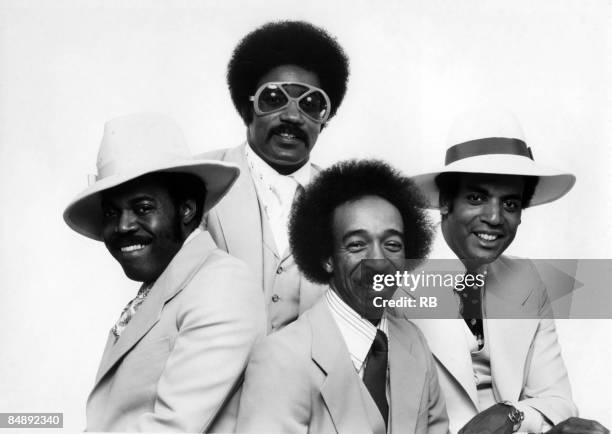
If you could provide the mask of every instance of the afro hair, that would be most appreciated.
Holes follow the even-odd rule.
[[[233,104],[247,126],[253,118],[249,97],[255,93],[260,78],[274,68],[281,65],[295,65],[316,74],[324,91],[328,94],[331,103],[330,118],[334,116],[345,95],[349,73],[349,61],[342,48],[335,39],[324,30],[306,22],[298,21],[282,21],[265,24],[245,36],[236,47],[229,62],[227,70],[227,81]]]
[[[426,202],[417,187],[409,178],[404,176],[387,164],[378,160],[351,160],[339,163],[320,173],[295,201],[292,207],[289,229],[290,244],[296,263],[303,274],[310,280],[316,283],[329,283],[331,276],[323,267],[323,262],[333,254],[333,242],[332,221],[334,210],[341,205],[368,195],[378,196],[386,200],[398,209],[403,220],[405,253],[407,259],[423,259],[428,255],[434,232],[432,224],[425,211]]]

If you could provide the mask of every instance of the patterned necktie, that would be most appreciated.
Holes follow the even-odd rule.
[[[460,297],[461,305],[461,314],[470,330],[476,339],[478,344],[478,349],[481,350],[484,345],[484,338],[482,314],[482,287],[477,285],[472,286],[467,286],[461,291],[457,291]]]
[[[117,341],[123,331],[133,316],[137,311],[147,296],[152,286],[147,286],[140,289],[136,297],[129,302],[123,310],[119,318],[111,330],[115,337],[115,341]]]
[[[364,372],[363,381],[380,411],[383,417],[386,428],[388,421],[388,414],[389,408],[386,395],[386,381],[388,358],[388,345],[387,336],[381,330],[377,330],[375,338],[367,357],[367,363]]]

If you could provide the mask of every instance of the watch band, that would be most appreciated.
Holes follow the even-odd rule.
[[[508,415],[509,420],[513,423],[513,432],[517,432],[520,427],[522,422],[524,419],[524,413],[518,409],[509,401],[502,401],[499,403],[510,407],[510,412]]]

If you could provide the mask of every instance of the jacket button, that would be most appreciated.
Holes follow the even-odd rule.
[[[277,274],[281,274],[284,270],[282,266],[279,266],[277,269]]]
[[[273,302],[279,302],[277,301],[281,298],[276,294],[274,294],[271,299],[272,299]]]

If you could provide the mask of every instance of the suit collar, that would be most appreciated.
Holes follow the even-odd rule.
[[[531,267],[531,262],[526,259],[510,258],[505,256],[501,256],[496,260],[487,266],[486,290],[486,296],[491,297],[494,302],[491,306],[504,306],[509,312],[499,312],[493,311],[487,312],[488,317],[507,318],[515,318],[510,314],[517,313],[522,314],[516,318],[525,318],[531,306],[527,303],[535,288],[541,284],[539,276]]]
[[[378,326],[374,326],[371,322],[362,317],[340,298],[335,291],[330,289],[325,292],[324,296],[331,315],[338,328],[348,350],[356,370],[359,372],[365,362],[379,328],[387,337],[389,335],[387,315],[383,315],[379,322]]]
[[[303,187],[307,185],[310,181],[312,173],[312,165],[309,159],[303,166],[302,166],[293,173],[286,175],[282,175],[267,163],[258,155],[256,154],[251,145],[248,143],[243,147],[247,164],[251,168],[253,176],[260,176],[264,183],[274,184],[277,177],[288,177],[292,178]]]
[[[114,336],[109,336],[96,379],[96,386],[107,372],[128,352],[137,344],[140,340],[159,320],[161,312],[165,304],[184,288],[211,253],[217,247],[208,232],[204,232],[196,236],[182,247],[172,260],[168,266],[153,285],[149,294],[136,313],[123,331],[119,339],[115,342]]]

